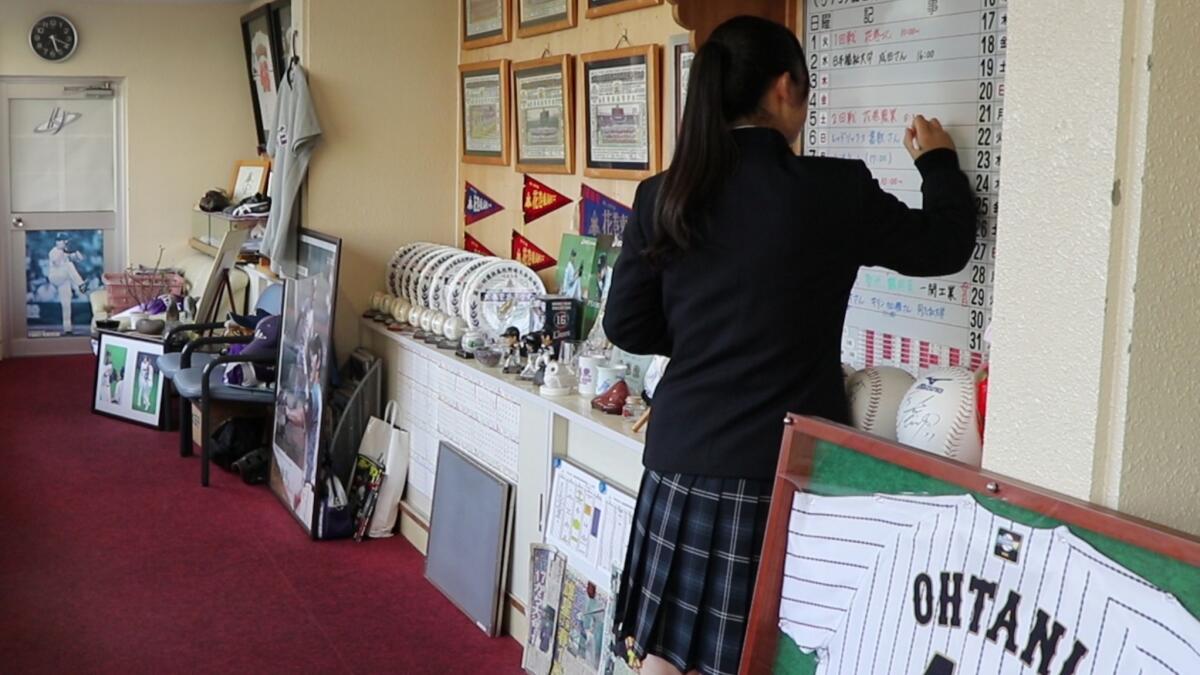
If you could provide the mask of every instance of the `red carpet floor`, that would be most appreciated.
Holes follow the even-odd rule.
[[[215,468],[212,488],[199,488],[199,460],[177,456],[177,436],[90,414],[93,362],[90,356],[0,361],[0,673],[519,673],[520,649],[511,638],[489,639],[422,577],[423,558],[404,540],[312,543],[266,488],[245,486],[236,477]]]

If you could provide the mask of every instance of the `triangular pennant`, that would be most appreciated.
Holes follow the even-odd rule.
[[[525,265],[536,272],[556,266],[557,261],[526,237],[514,230],[512,237],[512,259]]]
[[[496,257],[494,253],[485,246],[475,237],[468,233],[464,233],[464,249],[469,252],[475,253],[486,256]]]
[[[571,199],[525,174],[524,179],[523,200],[524,222],[527,224],[545,215],[571,203]]]
[[[505,208],[467,181],[465,191],[464,207],[465,221],[468,226],[500,211]]]
[[[582,194],[580,202],[580,230],[583,235],[590,236],[613,235],[616,245],[620,245],[625,228],[632,214],[631,208],[613,199],[586,185],[582,185]]]

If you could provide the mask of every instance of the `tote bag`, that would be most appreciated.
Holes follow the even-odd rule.
[[[389,537],[393,534],[406,481],[410,457],[410,434],[396,425],[398,404],[391,400],[386,407],[383,419],[371,417],[358,453],[367,456],[384,466],[384,476],[369,524],[368,535],[373,538]]]

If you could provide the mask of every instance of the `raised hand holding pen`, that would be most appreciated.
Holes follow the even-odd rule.
[[[922,115],[918,115],[914,118],[913,125],[905,130],[904,144],[910,155],[915,160],[927,152],[937,149],[955,149],[955,145],[953,140],[937,118],[927,119]]]

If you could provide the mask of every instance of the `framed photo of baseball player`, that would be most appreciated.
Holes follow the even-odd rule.
[[[307,531],[312,534],[318,499],[318,469],[328,448],[326,439],[333,430],[328,427],[331,374],[336,365],[333,361],[333,329],[341,240],[301,228],[298,249],[297,278],[287,280],[283,304],[272,442],[273,460],[268,481],[272,490]]]
[[[564,55],[514,64],[512,68],[516,115],[516,170],[523,173],[547,173],[574,174],[574,147],[572,57]]]
[[[507,166],[510,162],[509,116],[510,112],[509,83],[510,61],[501,60],[459,65],[462,108],[462,127],[461,138],[463,163],[469,163]]]
[[[585,176],[600,178],[640,180],[656,174],[660,164],[660,123],[659,48],[656,44],[582,54],[582,95],[585,106]]]
[[[156,428],[162,428],[164,392],[162,377],[157,365],[157,358],[163,354],[162,341],[147,338],[143,339],[134,335],[101,331],[99,336],[92,408],[93,412]]]
[[[977,469],[972,466],[818,419],[790,416],[787,422],[741,663],[741,672],[966,674],[1200,672],[1200,539]]]

